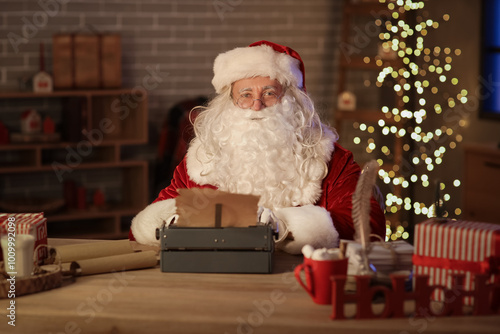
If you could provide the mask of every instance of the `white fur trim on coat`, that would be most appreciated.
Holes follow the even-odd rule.
[[[137,242],[146,245],[157,246],[161,243],[156,238],[156,229],[162,226],[164,223],[169,224],[171,219],[176,215],[176,204],[175,199],[166,199],[149,205],[135,216],[132,221],[131,230]]]
[[[277,248],[292,254],[300,254],[303,246],[308,244],[315,248],[337,248],[339,245],[339,235],[333,224],[330,213],[321,206],[307,205],[300,207],[290,207],[277,210],[275,212],[276,217],[282,221],[286,225],[289,232],[293,236],[293,240],[284,239],[282,242],[276,244]]]
[[[271,46],[265,45],[258,46],[237,48],[218,55],[214,62],[214,75],[212,83],[217,93],[221,93],[222,89],[226,86],[230,85],[237,80],[259,76],[267,77],[278,80],[281,84],[287,86],[291,85],[303,88],[303,76],[299,67],[300,61],[284,53],[277,53]]]

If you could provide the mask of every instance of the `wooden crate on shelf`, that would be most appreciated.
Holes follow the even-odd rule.
[[[53,38],[53,77],[55,89],[93,89],[102,88],[106,89],[115,88],[120,88],[122,84],[121,47],[121,36],[117,34],[55,34]]]

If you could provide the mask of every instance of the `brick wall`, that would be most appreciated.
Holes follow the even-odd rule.
[[[46,66],[50,73],[52,65],[52,36],[59,32],[81,33],[104,32],[119,32],[122,37],[123,87],[141,86],[144,79],[150,75],[148,70],[155,69],[161,74],[161,83],[149,92],[150,146],[136,148],[133,152],[153,161],[160,127],[169,109],[181,100],[202,95],[211,96],[214,92],[211,84],[213,60],[219,53],[263,39],[289,46],[299,52],[306,65],[306,82],[308,91],[315,101],[320,113],[327,122],[331,120],[331,108],[335,100],[335,87],[340,23],[342,19],[342,0],[281,0],[277,1],[257,0],[147,0],[141,1],[85,0],[0,0],[0,91],[19,89],[19,79],[30,77],[39,70],[39,47],[41,42],[45,43]],[[46,174],[35,175],[14,175],[0,178],[1,198],[38,196],[61,197],[61,186]],[[45,115],[50,114],[56,122],[60,121],[60,106],[48,98],[28,101],[0,101],[0,119],[10,128],[18,127],[19,111],[35,107]],[[120,200],[120,187],[115,178],[105,174],[82,172],[71,176],[75,181],[89,184],[91,179],[96,188],[104,189],[109,200]],[[157,195],[158,186],[152,183],[151,196]]]
[[[30,76],[38,70],[39,42],[45,42],[49,72],[51,68],[51,36],[60,32],[119,32],[123,39],[123,85],[131,87],[141,84],[143,78],[148,75],[147,67],[159,68],[163,80],[160,85],[150,92],[150,121],[154,124],[159,124],[170,107],[182,99],[200,95],[209,95],[214,92],[211,84],[213,60],[218,53],[259,40],[265,39],[290,46],[300,53],[306,64],[306,80],[309,93],[314,97],[323,115],[333,101],[338,35],[341,19],[342,1],[320,0],[299,1],[295,0],[266,1],[262,0],[201,0],[153,1],[70,0],[10,1],[1,1],[0,28],[0,90],[17,89],[19,77]]]

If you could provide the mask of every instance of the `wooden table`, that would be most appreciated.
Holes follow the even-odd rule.
[[[314,304],[307,293],[296,282],[293,273],[294,266],[302,261],[301,257],[277,253],[274,274],[204,274],[162,273],[158,267],[149,269],[79,277],[73,282],[66,282],[62,288],[16,298],[16,327],[9,326],[6,319],[8,300],[0,300],[0,333],[51,333],[55,334],[112,333],[242,333],[247,334],[270,333],[350,333],[449,333],[498,333],[500,329],[500,316],[428,318],[415,319],[409,318],[374,320],[330,320],[331,306]]]

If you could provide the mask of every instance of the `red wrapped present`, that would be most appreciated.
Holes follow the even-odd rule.
[[[451,290],[451,274],[465,274],[465,291],[474,291],[474,274],[486,274],[490,276],[489,283],[500,281],[499,269],[500,263],[500,225],[487,223],[449,220],[443,222],[437,219],[431,219],[416,225],[415,229],[413,262],[414,266],[414,274],[421,275],[429,275],[429,285],[443,286]],[[442,289],[435,289],[433,299],[440,301],[445,301]],[[473,305],[472,297],[465,297],[465,305]]]
[[[47,219],[45,218],[43,213],[0,213],[0,236],[7,235],[10,231],[12,234],[12,223],[15,223],[15,234],[31,234],[35,239],[35,243],[34,248],[36,249],[38,245],[47,244]],[[37,251],[38,264],[42,264],[44,259],[47,258],[48,254],[47,247],[39,247]],[[0,260],[3,259],[0,248]]]

